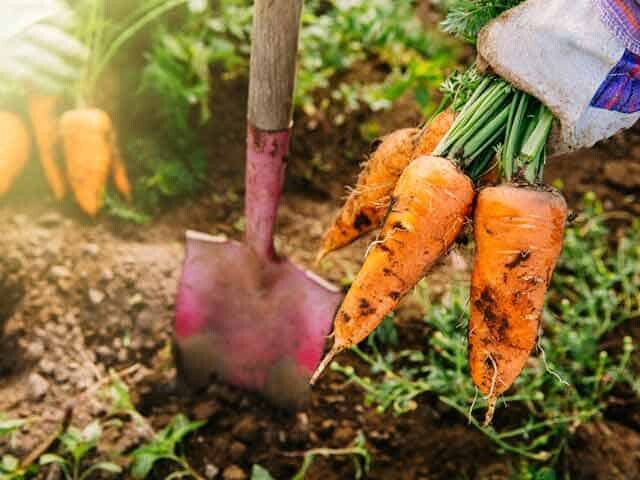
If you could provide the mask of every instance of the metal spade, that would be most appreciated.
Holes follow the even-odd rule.
[[[175,338],[179,372],[188,384],[197,387],[206,386],[214,376],[239,387],[261,392],[278,405],[293,408],[303,405],[309,394],[308,379],[320,361],[326,337],[330,330],[333,317],[341,298],[340,290],[275,253],[273,243],[274,227],[283,184],[291,123],[296,57],[302,0],[256,0],[255,6],[249,94],[245,207],[246,221],[245,242],[229,241],[196,232],[187,232],[186,253],[176,306]]]

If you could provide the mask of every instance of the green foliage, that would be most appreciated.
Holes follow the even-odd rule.
[[[251,480],[274,480],[268,470],[258,464],[254,464],[252,468],[251,475]]]
[[[478,34],[483,27],[492,20],[505,11],[521,3],[524,0],[445,0],[445,7],[447,11],[447,15],[441,26],[445,32],[451,33],[471,43],[475,44]]]
[[[191,422],[184,415],[180,414],[173,418],[165,428],[158,432],[150,442],[139,447],[131,454],[133,460],[130,472],[134,478],[141,479],[145,478],[151,471],[155,463],[161,460],[166,460],[174,462],[180,466],[181,470],[172,473],[166,479],[180,478],[186,476],[199,477],[194,471],[185,458],[176,453],[176,448],[184,439],[188,434],[202,427],[206,422],[198,421]]]
[[[21,467],[19,459],[9,454],[4,454],[0,459],[0,480],[22,480],[33,474],[37,471],[37,467],[33,466],[26,468]]]
[[[613,243],[601,205],[592,195],[586,195],[584,203],[584,211],[566,232],[564,249],[548,295],[549,305],[544,314],[544,331],[539,344],[539,355],[531,360],[501,403],[510,404],[510,409],[519,412],[521,423],[498,430],[491,426],[483,428],[473,416],[486,403],[478,397],[468,373],[466,329],[468,318],[468,299],[461,289],[453,290],[442,303],[428,306],[425,321],[433,329],[426,351],[406,350],[381,352],[375,347],[370,354],[357,347],[352,351],[369,364],[373,378],[358,375],[353,368],[335,363],[331,366],[365,390],[367,403],[376,405],[379,411],[390,409],[398,415],[416,408],[415,398],[425,392],[436,393],[441,401],[460,413],[496,443],[498,450],[514,453],[532,462],[532,469],[542,462],[554,463],[565,448],[569,437],[579,425],[600,418],[607,406],[607,396],[617,385],[628,384],[640,398],[639,384],[630,368],[631,355],[635,347],[628,336],[608,351],[602,347],[604,339],[610,337],[617,327],[638,317],[640,309],[640,221],[636,220]],[[555,478],[539,471],[520,478]]]
[[[351,446],[345,448],[337,449],[319,448],[310,450],[305,453],[303,463],[300,469],[292,478],[292,480],[304,480],[309,469],[313,463],[314,459],[318,456],[328,457],[335,456],[352,456],[355,470],[354,478],[358,480],[369,471],[371,462],[371,456],[366,446],[366,440],[362,432],[358,432],[358,434]]]
[[[63,450],[63,454],[58,454],[48,453],[41,456],[39,460],[40,465],[57,464],[59,465],[67,480],[82,480],[91,478],[91,475],[100,472],[116,475],[122,472],[120,465],[107,461],[101,461],[92,464],[87,468],[82,471],[83,462],[86,456],[96,448],[97,444],[103,433],[101,423],[96,420],[87,425],[82,431],[71,427],[66,431],[59,435],[59,440]]]
[[[427,32],[416,17],[414,2],[406,0],[399,1],[383,0],[337,0],[330,3],[330,7],[320,1],[315,1],[306,6],[301,33],[301,54],[296,93],[296,102],[308,114],[314,114],[318,108],[326,108],[329,102],[339,102],[348,113],[359,108],[363,104],[374,110],[387,109],[407,91],[412,91],[419,106],[426,112],[433,108],[430,92],[441,83],[443,70],[450,67],[454,53],[452,48],[436,33]],[[316,92],[329,89],[339,75],[343,77],[349,72],[361,72],[360,65],[366,62],[376,62],[387,70],[382,79],[340,80],[328,99],[317,105]]]

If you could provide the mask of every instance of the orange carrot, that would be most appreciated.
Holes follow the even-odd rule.
[[[478,388],[490,401],[487,422],[491,420],[496,398],[508,389],[522,370],[536,342],[539,332],[544,299],[557,260],[561,252],[567,207],[562,195],[554,190],[505,184],[483,189],[478,196],[474,219],[474,231],[476,248],[471,287],[471,314],[469,326],[469,361],[472,379]]]
[[[115,134],[113,134],[111,139],[112,149],[112,176],[114,184],[117,190],[124,196],[127,201],[131,201],[132,197],[132,189],[129,181],[126,167],[119,150]]]
[[[112,162],[112,150],[111,146],[112,123],[108,114],[101,110],[85,108],[68,111],[62,116],[60,124],[65,156],[67,175],[77,201],[81,208],[91,216],[95,216],[103,204],[105,188]]]
[[[0,197],[9,191],[15,180],[22,171],[28,160],[31,152],[31,145],[29,136],[25,126],[20,117],[10,112],[0,112]]]
[[[415,286],[441,256],[446,253],[460,233],[470,211],[474,196],[474,189],[471,180],[446,158],[422,156],[412,162],[402,174],[394,190],[390,208],[379,239],[373,243],[363,266],[346,296],[335,318],[333,347],[312,378],[312,383],[337,353],[356,344],[367,337],[396,306],[404,295]]]
[[[447,111],[441,113],[426,127],[421,131],[411,128],[398,130],[383,138],[382,142],[366,164],[358,178],[356,186],[323,237],[321,249],[317,258],[319,262],[326,254],[349,244],[364,234],[379,228],[382,224],[387,211],[393,190],[402,172],[411,161],[418,156],[431,154],[453,122],[453,112]]]
[[[64,178],[55,158],[55,146],[57,142],[58,134],[58,126],[54,110],[58,99],[54,96],[34,95],[29,97],[29,113],[39,151],[39,158],[52,192],[56,199],[61,200],[66,195],[66,188]]]

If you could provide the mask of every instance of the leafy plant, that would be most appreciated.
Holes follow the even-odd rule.
[[[544,314],[544,331],[539,344],[539,356],[531,360],[508,395],[500,400],[519,413],[522,423],[506,426],[500,430],[490,426],[483,429],[473,414],[485,404],[484,399],[479,399],[468,374],[466,332],[468,318],[467,295],[459,288],[452,291],[442,303],[427,305],[425,321],[433,329],[426,352],[407,350],[381,352],[378,348],[354,348],[353,352],[370,366],[372,377],[358,375],[352,367],[335,364],[331,368],[342,373],[352,382],[365,390],[367,403],[375,405],[380,412],[389,409],[399,415],[417,408],[416,397],[426,392],[436,393],[439,400],[468,418],[469,422],[494,441],[499,450],[514,453],[536,465],[541,461],[553,466],[566,446],[569,438],[579,425],[600,418],[607,407],[608,394],[618,385],[627,383],[640,398],[640,390],[629,365],[635,346],[628,336],[613,349],[603,349],[603,340],[617,328],[640,315],[640,221],[635,220],[613,244],[602,207],[592,194],[584,199],[584,211],[566,232],[564,251],[553,279],[549,295],[549,305]]]
[[[119,465],[108,461],[100,461],[91,465],[83,471],[82,466],[87,455],[96,448],[97,444],[103,433],[101,424],[96,420],[87,425],[82,431],[71,427],[59,436],[59,440],[63,449],[63,454],[56,454],[48,453],[41,456],[39,461],[40,465],[56,464],[59,465],[67,480],[82,480],[90,478],[92,474],[99,472],[107,473],[115,475],[121,473],[122,469]]]
[[[304,453],[304,458],[302,466],[299,470],[292,478],[292,480],[304,480],[309,469],[313,463],[314,459],[318,456],[328,457],[335,456],[352,456],[355,470],[355,479],[358,480],[369,471],[371,462],[371,456],[366,446],[366,439],[360,431],[351,446],[344,448],[337,449],[323,448],[317,448],[309,450]]]
[[[441,24],[443,31],[454,34],[467,41],[475,44],[478,34],[484,26],[503,12],[521,3],[524,0],[449,0],[445,2],[445,7],[448,13],[445,19]]]
[[[176,463],[181,469],[170,474],[167,478],[167,480],[189,476],[198,479],[202,478],[190,465],[185,457],[178,454],[176,450],[178,446],[188,434],[202,427],[207,422],[199,421],[190,422],[184,415],[180,414],[173,418],[167,426],[156,434],[150,442],[137,448],[132,454],[131,474],[134,478],[143,479],[150,473],[155,463],[161,460],[167,460]]]

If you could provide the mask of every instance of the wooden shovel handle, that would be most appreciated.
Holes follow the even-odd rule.
[[[250,72],[248,119],[252,126],[264,131],[278,131],[288,129],[291,122],[295,81],[296,59],[301,15],[303,0],[256,0],[254,17]]]

